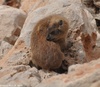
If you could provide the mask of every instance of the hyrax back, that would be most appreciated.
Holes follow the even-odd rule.
[[[34,28],[31,36],[31,44],[32,60],[33,64],[35,64],[38,68],[38,66],[44,69],[51,70],[52,70],[56,69],[60,67],[62,62],[64,58],[64,54],[61,52],[60,47],[59,45],[53,42],[47,41],[48,34],[48,30],[50,26],[50,25],[54,24],[55,30],[61,27],[63,22],[65,21],[64,18],[58,15],[53,15],[48,17],[47,17],[39,21]],[[60,30],[63,34],[65,30],[65,29],[64,30]],[[54,33],[58,33],[60,34],[59,30],[58,32],[55,31]],[[59,25],[55,26],[56,23],[59,23]],[[58,38],[60,38],[64,37],[62,36],[60,37]]]

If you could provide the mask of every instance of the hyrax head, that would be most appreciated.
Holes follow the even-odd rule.
[[[50,18],[52,19],[50,21],[49,19],[49,24],[47,30],[48,33],[47,34],[46,40],[50,41],[57,42],[61,40],[65,39],[68,29],[68,24],[63,17],[58,16],[54,16]]]

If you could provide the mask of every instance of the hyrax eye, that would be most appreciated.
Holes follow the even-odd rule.
[[[51,32],[52,35],[56,35],[60,33],[61,32],[58,28],[57,30]]]

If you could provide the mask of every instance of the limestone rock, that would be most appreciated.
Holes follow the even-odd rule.
[[[22,87],[22,86],[26,87],[24,86],[28,87],[32,86],[35,87],[35,85],[37,85],[40,81],[41,80],[38,74],[38,72],[36,68],[31,68],[31,70],[29,66],[19,65],[21,66],[13,66],[0,70],[0,85],[7,85],[5,86],[9,85],[13,85],[11,86],[17,85],[18,87],[18,85]]]
[[[0,46],[3,46],[1,47],[0,47],[0,51],[6,51],[9,47],[10,50],[12,46],[10,45],[14,45],[19,36],[25,20],[26,18],[26,14],[21,10],[17,9],[7,6],[0,6],[0,39],[1,45]],[[2,54],[0,54],[0,56],[4,55],[5,53],[5,52]],[[9,45],[7,45],[8,42]]]
[[[42,80],[49,78],[55,75],[57,75],[57,74],[52,72],[48,73],[41,71],[43,70],[38,71],[35,67],[31,68],[28,66],[23,65],[19,65],[17,66],[13,66],[7,67],[3,69],[0,70],[0,85],[9,85],[14,86],[15,85],[23,87],[23,86],[26,87],[32,87],[30,86],[34,87],[39,84]]]
[[[49,4],[50,0],[23,0],[22,3],[21,7],[19,8],[25,11],[26,13],[30,12],[31,9],[34,10],[38,8],[40,8],[48,4]]]
[[[0,59],[2,59],[4,55],[6,55],[8,52],[13,46],[10,44],[4,41],[1,41],[0,44]]]
[[[1,19],[0,24],[1,27],[0,28],[0,33],[3,33],[1,34],[0,35],[1,40],[2,39],[6,36],[6,37],[10,37],[14,31],[19,30],[17,29],[22,29],[22,27],[24,23],[26,16],[26,14],[21,10],[17,9],[7,6],[0,6],[0,14],[1,12],[0,17],[0,21]]]
[[[20,10],[21,9],[27,13],[28,13],[28,12],[34,4],[38,1],[40,0],[34,0],[36,1],[32,0],[23,0],[21,4]]]
[[[51,77],[51,78],[44,80],[38,85],[35,87],[99,87],[100,85],[99,86],[100,76],[100,59],[98,59],[98,60],[90,62],[91,63],[80,65],[78,65],[73,68],[75,70],[66,75],[65,74]]]

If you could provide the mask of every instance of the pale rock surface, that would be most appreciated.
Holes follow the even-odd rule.
[[[0,86],[4,85],[8,86],[6,85],[12,85],[10,86],[18,85],[16,86],[20,85],[22,87],[34,87],[39,84],[42,80],[49,78],[54,75],[58,75],[56,73],[52,72],[48,73],[50,72],[47,73],[41,70],[39,72],[35,67],[31,68],[29,66],[23,65],[18,65],[16,66],[11,66],[0,70]]]
[[[22,65],[18,65],[20,66],[12,66],[8,68],[2,69],[0,72],[0,85],[4,85],[2,84],[9,85],[13,85],[11,86],[16,85],[22,85],[20,86],[24,85],[28,85],[26,86],[29,87],[32,85],[33,87],[35,87],[35,85],[37,85],[40,81],[39,80],[40,76],[39,78],[37,69],[33,68],[29,69],[31,68],[28,66]],[[34,85],[31,84],[33,84],[33,83],[34,81]]]
[[[4,55],[8,53],[8,52],[13,46],[7,42],[3,41],[1,41],[0,44],[0,59],[2,59]]]
[[[1,41],[6,35],[6,37],[10,37],[11,36],[13,31],[17,29],[22,29],[22,27],[26,18],[26,14],[21,10],[7,6],[2,6],[4,5],[0,6],[0,34],[1,32],[0,37]]]
[[[22,3],[21,7],[19,8],[25,11],[26,13],[30,12],[31,8],[34,12],[35,9],[40,8],[44,6],[53,2],[53,0],[23,0]]]
[[[31,9],[34,10],[38,8],[40,8],[48,4],[50,4],[49,1],[51,0],[23,0],[21,4],[20,10],[21,9],[27,13],[30,12]]]
[[[20,8],[21,9],[25,11],[27,13],[31,11],[29,10],[33,10],[34,12],[35,9],[43,7],[47,5],[52,4],[52,2],[55,3],[58,1],[50,0],[22,0],[22,4]],[[72,3],[79,3],[80,5],[80,0],[64,0],[60,2],[63,2],[64,6],[68,5],[68,6]],[[59,2],[61,1],[59,0],[58,0]]]
[[[44,80],[38,85],[35,87],[100,87],[99,83],[100,79],[100,59],[98,59],[98,60],[90,62],[91,63],[80,65],[74,65],[74,69],[73,67],[74,70],[68,74],[67,75],[65,74],[60,75],[51,77],[51,78]]]
[[[24,87],[99,87],[100,81],[100,59],[97,60],[93,61],[92,61],[88,63],[75,65],[69,67],[69,71],[68,74],[60,74],[62,75],[52,72],[46,72],[42,70],[38,70],[34,67],[32,68],[28,66],[24,65],[11,66],[4,68],[3,67],[0,71],[0,83],[1,87],[3,85],[7,85],[5,86],[9,85],[14,86],[14,85]]]
[[[9,51],[9,48],[10,50],[13,44],[14,46],[14,44],[18,38],[20,34],[20,32],[23,26],[24,22],[26,18],[26,14],[21,10],[7,6],[5,6],[1,5],[0,8],[0,44],[1,42],[0,47],[0,59],[1,57],[2,56]]]
[[[27,13],[28,13],[29,9],[31,9],[34,4],[40,1],[38,0],[22,0],[20,9],[21,9]]]

